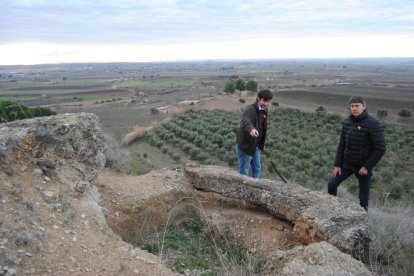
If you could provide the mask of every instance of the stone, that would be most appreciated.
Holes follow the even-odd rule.
[[[54,192],[50,191],[46,191],[42,193],[45,195],[45,196],[50,198],[54,196]]]
[[[33,171],[34,174],[38,175],[42,175],[43,173],[43,171],[41,169],[37,168],[36,167]]]
[[[82,194],[86,192],[87,190],[91,189],[91,184],[87,181],[80,181],[76,184],[75,189],[76,191]]]
[[[57,168],[55,164],[61,159],[65,159],[74,158],[77,162],[77,168],[84,176],[84,180],[90,180],[96,177],[97,170],[104,167],[106,160],[105,152],[106,148],[104,141],[103,133],[97,115],[90,113],[69,113],[52,116],[40,117],[0,124],[0,141],[15,141],[12,143],[1,143],[5,146],[2,150],[4,157],[0,164],[6,164],[12,161],[33,160],[41,168],[36,168],[33,172],[40,175],[45,172],[50,175],[54,174]],[[55,160],[50,157],[55,155]]]
[[[218,193],[226,197],[242,200],[265,209],[270,213],[276,216],[289,221],[294,224],[294,236],[297,241],[306,244],[322,241],[328,241],[344,252],[356,256],[363,256],[370,240],[367,222],[368,217],[364,209],[351,202],[319,192],[307,189],[297,184],[265,179],[256,180],[240,174],[232,169],[216,166],[206,166],[190,164],[185,167],[186,175],[194,188],[208,192]]]
[[[265,274],[288,275],[313,275],[318,276],[341,275],[345,276],[350,275],[356,275],[365,276],[372,275],[363,263],[340,251],[332,245],[326,242],[321,242],[319,243],[314,243],[308,246],[298,247],[288,251],[286,253],[281,259],[279,254],[275,260],[275,263],[271,266],[277,269],[270,271],[266,271]],[[264,265],[269,267],[269,264]]]

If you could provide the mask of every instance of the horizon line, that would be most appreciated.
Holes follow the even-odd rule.
[[[116,63],[121,64],[146,63],[144,64],[157,63],[181,63],[204,62],[244,62],[267,61],[273,61],[314,60],[366,60],[385,59],[389,60],[396,59],[414,59],[414,56],[410,56],[402,57],[398,56],[392,57],[379,56],[377,57],[304,57],[268,58],[257,58],[223,59],[182,59],[159,61],[88,61],[68,62],[46,63],[20,64],[0,64],[0,66],[28,66],[51,65],[58,65],[81,64],[111,64]]]

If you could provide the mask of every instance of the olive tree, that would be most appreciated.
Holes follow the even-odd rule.
[[[224,92],[229,94],[233,94],[235,91],[235,86],[233,82],[227,82],[224,88]]]
[[[249,80],[248,82],[247,80],[246,86],[246,90],[251,92],[253,95],[253,92],[257,92],[258,88],[258,84],[257,82],[253,80]]]
[[[245,81],[243,79],[239,78],[239,80],[238,78],[235,84],[235,88],[240,91],[240,92],[245,90],[246,88]]]

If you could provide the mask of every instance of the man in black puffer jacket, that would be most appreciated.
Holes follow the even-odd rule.
[[[365,100],[359,96],[350,97],[350,104],[351,114],[342,124],[342,130],[334,164],[335,167],[332,173],[332,177],[328,184],[328,193],[335,196],[337,195],[337,189],[340,184],[352,174],[355,174],[358,179],[359,185],[359,193],[360,205],[366,210],[368,210],[369,193],[373,167],[377,164],[384,154],[386,150],[383,127],[378,121],[367,113]]]

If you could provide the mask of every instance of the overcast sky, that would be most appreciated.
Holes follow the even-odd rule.
[[[225,59],[308,58],[387,57],[414,57],[414,0],[346,0],[342,1],[330,0],[306,0],[298,1],[276,0],[219,0],[93,0],[2,0],[0,4],[0,64],[25,64],[71,62],[150,61]]]

